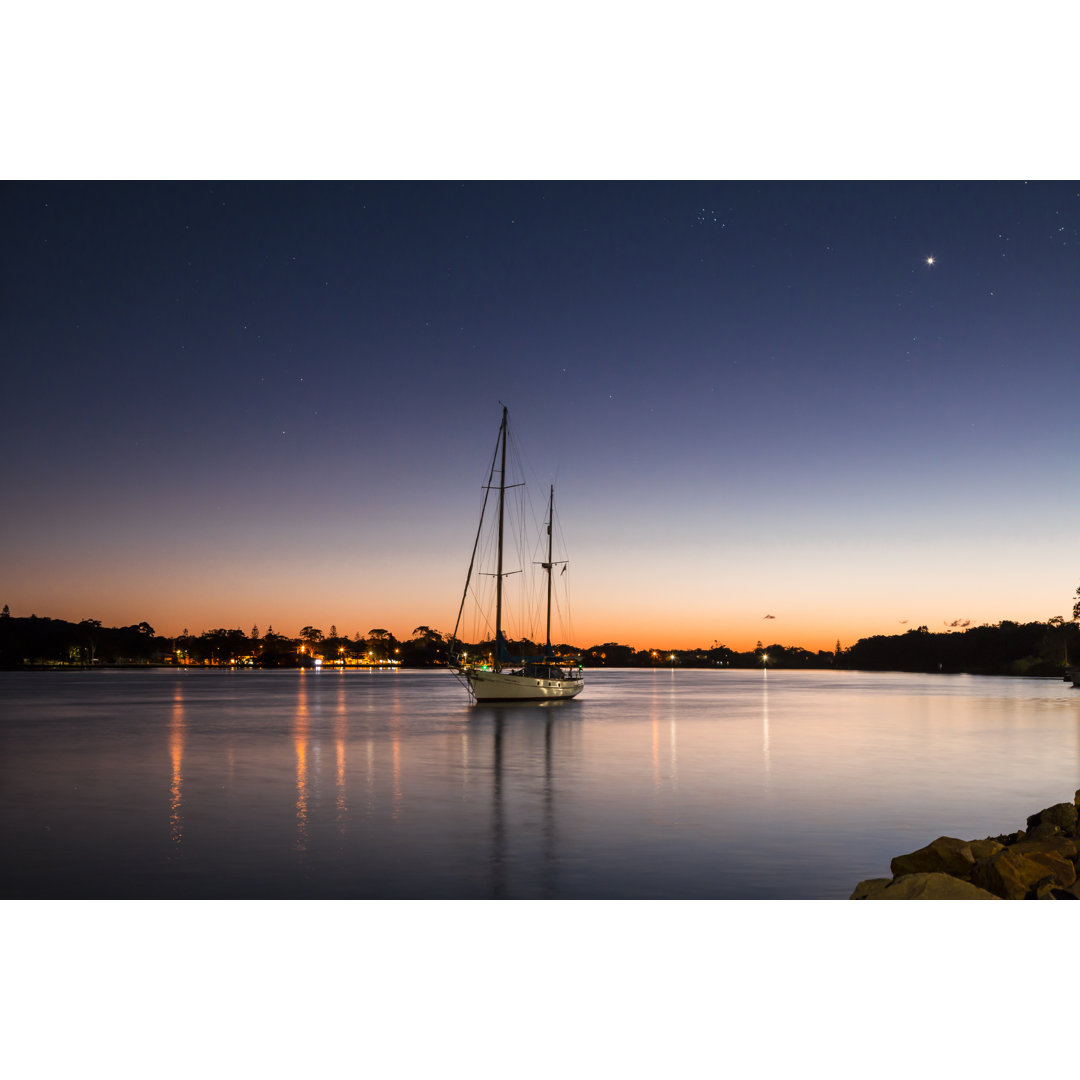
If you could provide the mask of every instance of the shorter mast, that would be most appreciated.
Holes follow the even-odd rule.
[[[566,560],[553,560],[554,496],[554,486],[551,484],[549,491],[549,506],[547,524],[548,545],[547,560],[538,564],[547,572],[546,634],[545,651],[546,659],[550,661],[554,655],[551,638],[552,593],[553,589],[552,573],[554,565],[566,565]]]

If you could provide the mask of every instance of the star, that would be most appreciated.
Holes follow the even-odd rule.
[[[926,258],[925,262],[928,267],[932,267],[935,263],[935,258],[932,254]]]

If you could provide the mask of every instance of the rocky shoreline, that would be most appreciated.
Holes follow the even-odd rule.
[[[959,900],[1080,899],[1080,789],[1071,803],[1058,803],[1027,818],[1027,830],[971,842],[944,836],[915,851],[892,859],[890,868],[894,877],[869,879],[858,883],[850,900]]]

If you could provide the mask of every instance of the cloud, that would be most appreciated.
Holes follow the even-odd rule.
[[[950,623],[948,621],[943,625],[953,628],[963,628],[971,625],[971,619],[957,619]]]
[[[764,616],[764,620],[775,619],[776,617],[777,616],[771,614],[768,614]]]

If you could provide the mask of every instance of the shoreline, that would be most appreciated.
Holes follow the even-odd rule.
[[[849,900],[1020,900],[1025,899],[1080,900],[1080,789],[1071,803],[1058,803],[1027,817],[1026,830],[970,841],[942,835],[921,849],[891,859],[892,877],[864,879],[856,886]]]
[[[58,663],[30,663],[0,667],[1,672],[72,672],[129,670],[274,671],[409,670],[451,670],[450,665],[397,662],[332,664],[319,665],[303,664],[263,665],[259,664],[199,663],[178,664],[158,661],[135,661],[86,664]],[[718,666],[683,664],[671,665],[584,665],[586,670],[603,671],[624,671],[745,672],[758,670],[773,678],[817,672],[858,675],[908,675],[947,678],[967,677],[982,678],[1021,679],[1025,681],[1070,682],[1079,689],[1080,669],[1070,669],[1069,674],[1015,673],[995,671],[911,671],[903,669],[808,667],[770,667],[766,669],[736,666]]]

